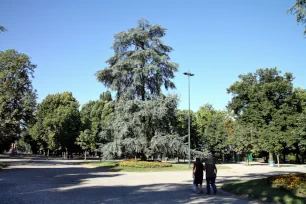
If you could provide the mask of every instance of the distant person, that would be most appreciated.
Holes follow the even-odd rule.
[[[215,195],[217,193],[217,189],[215,183],[217,173],[217,169],[215,164],[214,159],[212,155],[209,155],[207,161],[205,163],[204,170],[206,173],[207,191],[208,196],[210,193],[210,184],[212,187]]]
[[[196,192],[199,193],[203,193],[202,187],[203,179],[203,175],[204,167],[200,159],[201,158],[196,158],[196,162],[194,163],[193,170],[194,181],[193,182],[196,187]],[[200,185],[200,189],[199,187]]]

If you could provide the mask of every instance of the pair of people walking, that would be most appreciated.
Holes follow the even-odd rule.
[[[196,192],[199,193],[203,193],[203,191],[202,187],[204,171],[205,171],[206,175],[207,193],[209,196],[210,192],[210,185],[213,189],[215,195],[217,193],[217,189],[215,183],[217,173],[217,169],[212,155],[209,155],[207,160],[204,165],[199,158],[196,158],[196,162],[194,164],[193,171],[194,183],[192,184],[196,185]]]

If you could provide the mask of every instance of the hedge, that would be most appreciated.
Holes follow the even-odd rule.
[[[139,161],[134,161],[136,160],[132,161],[130,160],[128,161],[123,161],[119,163],[120,167],[125,167],[142,168],[158,168],[171,167],[172,165],[173,164],[160,162],[155,162]]]

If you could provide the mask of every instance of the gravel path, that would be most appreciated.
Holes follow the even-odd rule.
[[[207,203],[232,203],[236,204],[245,203],[260,203],[255,201],[251,202],[228,194],[221,191],[215,196],[210,196],[203,194],[198,195],[191,191],[191,185],[192,181],[190,172],[161,172],[139,173],[107,172],[103,172],[101,169],[89,168],[75,164],[76,161],[58,160],[22,159],[0,159],[0,162],[11,162],[10,166],[0,172],[0,204],[14,204],[63,203],[67,204],[78,203],[94,204],[107,203]],[[231,170],[219,170],[217,182],[219,186],[226,182],[247,179],[260,178],[268,175],[277,174],[281,172],[306,172],[306,166],[287,166],[279,169],[261,165],[251,166],[248,167],[240,164],[230,164]]]

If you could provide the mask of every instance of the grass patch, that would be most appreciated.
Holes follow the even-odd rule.
[[[128,167],[124,167],[119,165],[119,162],[111,162],[105,161],[107,162],[82,162],[81,164],[83,165],[100,168],[105,170],[114,171],[133,172],[158,172],[177,171],[190,171],[192,170],[188,168],[188,164],[172,164],[172,166],[171,167],[155,168],[142,168]],[[217,169],[219,170],[224,169],[230,169],[230,167],[225,166],[221,165],[217,165]]]
[[[239,195],[253,199],[258,199],[262,201],[266,201],[271,202],[289,204],[305,204],[306,200],[305,198],[296,196],[294,193],[282,188],[276,187],[271,185],[270,182],[269,183],[267,179],[257,179],[255,180],[245,181],[230,183],[223,185],[222,188],[224,190],[230,192],[234,194]]]

